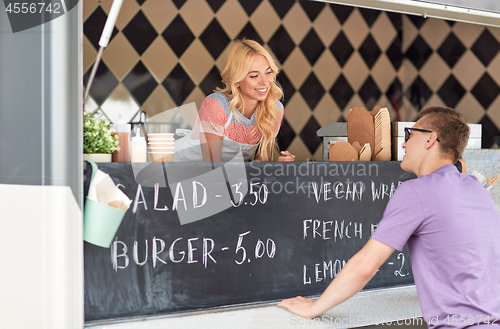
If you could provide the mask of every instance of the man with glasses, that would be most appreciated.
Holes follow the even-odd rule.
[[[403,147],[406,153],[401,163],[401,169],[417,174],[417,178],[401,184],[391,198],[377,229],[363,248],[353,256],[319,298],[315,301],[301,297],[284,300],[277,304],[307,319],[317,316],[348,299],[362,289],[376,273],[378,269],[396,249],[401,251],[406,242],[410,252],[414,278],[424,319],[430,328],[442,327],[459,328],[500,324],[500,238],[500,218],[496,207],[489,194],[475,177],[459,173],[454,165],[465,148],[469,137],[469,128],[461,115],[452,109],[441,107],[429,107],[421,111],[420,118],[413,127],[405,129],[405,140]]]

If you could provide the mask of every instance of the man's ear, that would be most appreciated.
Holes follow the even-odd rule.
[[[428,149],[434,145],[436,143],[438,143],[437,138],[437,133],[435,132],[431,132],[427,141],[425,145],[426,149]]]

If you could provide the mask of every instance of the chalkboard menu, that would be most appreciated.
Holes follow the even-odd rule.
[[[368,240],[382,216],[387,202],[399,183],[416,177],[401,170],[398,162],[321,162],[265,163],[251,162],[214,167],[210,164],[195,163],[137,164],[121,163],[99,164],[99,168],[110,175],[113,181],[133,200],[109,250],[85,242],[85,321],[90,322],[109,319],[164,314],[278,300],[298,295],[307,296],[319,295],[348,261]],[[402,252],[396,251],[381,268],[365,289],[382,288],[413,284],[409,255],[406,249]]]

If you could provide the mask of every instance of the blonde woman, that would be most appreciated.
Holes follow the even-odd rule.
[[[199,110],[197,121],[190,135],[183,139],[201,143],[201,155],[199,147],[191,147],[176,145],[176,161],[201,161],[202,155],[204,161],[218,162],[231,160],[241,151],[245,162],[253,159],[259,161],[271,161],[276,138],[283,118],[284,108],[279,101],[283,96],[283,92],[276,82],[276,77],[278,70],[276,63],[267,50],[253,40],[244,39],[235,41],[227,51],[224,68],[221,75],[224,88],[218,88],[204,100]],[[283,151],[276,161],[294,161],[295,156],[287,151]]]

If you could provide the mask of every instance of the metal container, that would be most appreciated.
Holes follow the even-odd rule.
[[[323,161],[329,161],[329,148],[330,144],[333,144],[337,142],[348,142],[347,127],[347,122],[333,122],[317,130],[317,136],[323,138]]]

